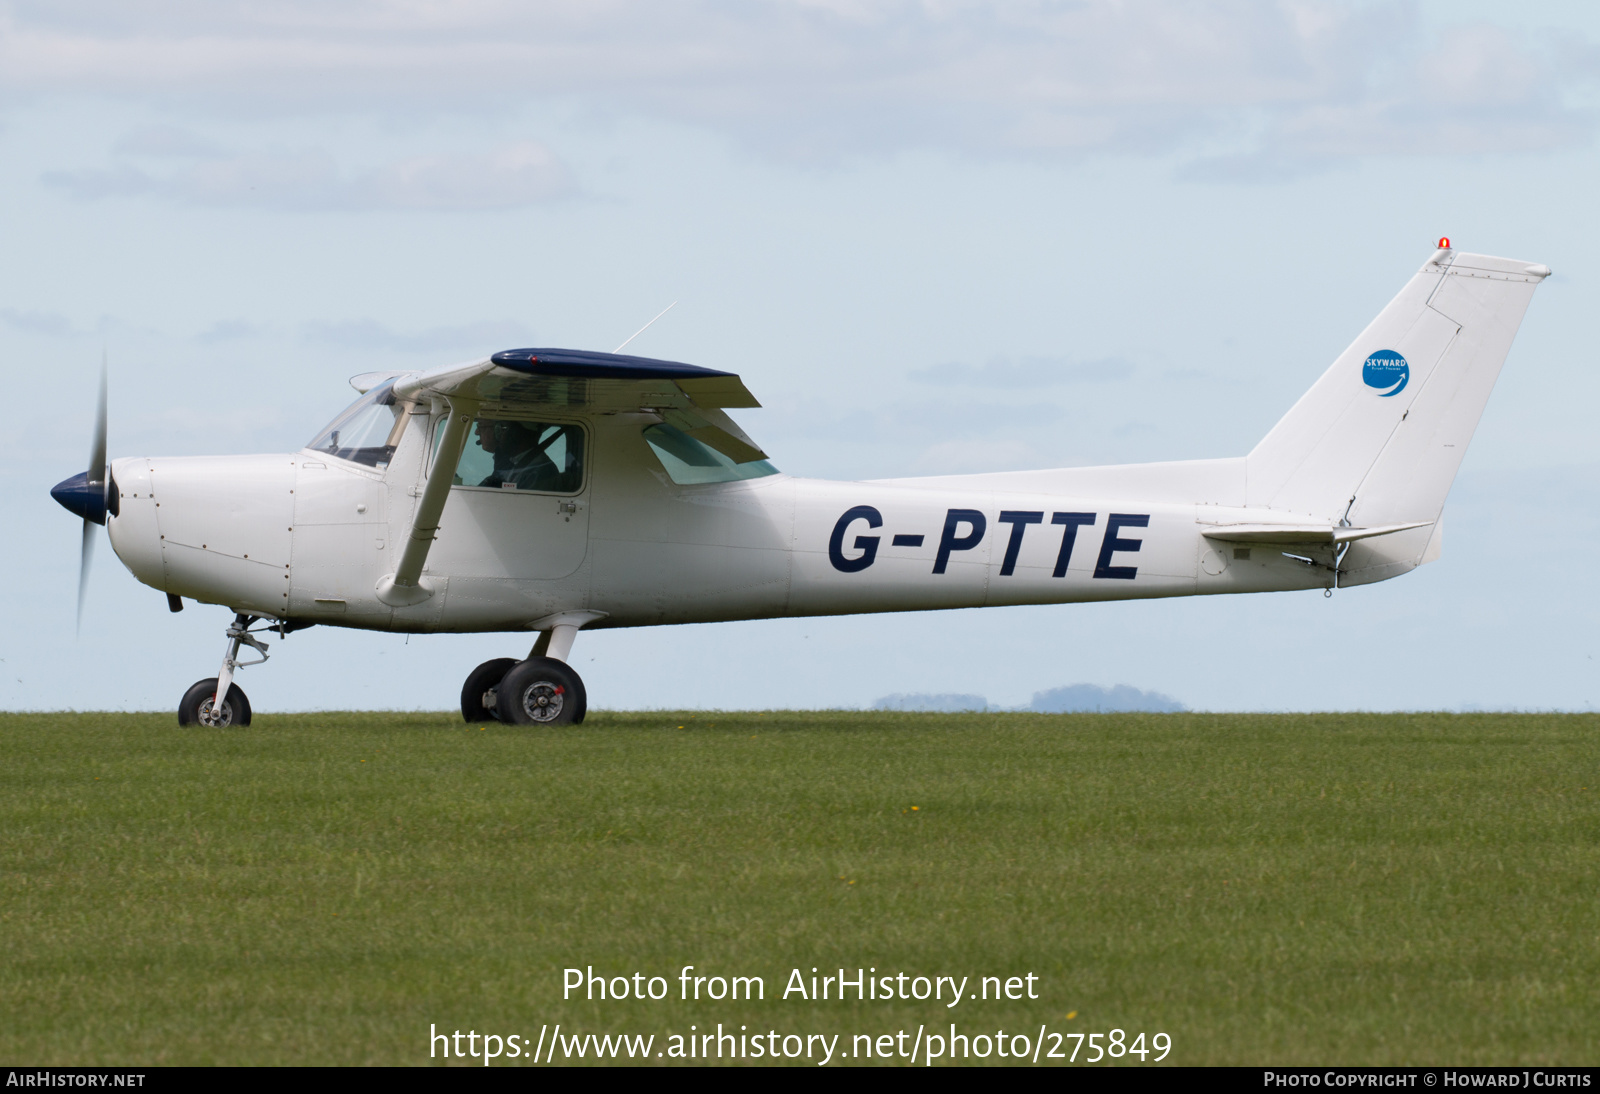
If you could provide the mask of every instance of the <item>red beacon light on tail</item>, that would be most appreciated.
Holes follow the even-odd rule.
[[[1448,237],[1441,237],[1438,242],[1438,249],[1445,250],[1451,249],[1451,244]]]

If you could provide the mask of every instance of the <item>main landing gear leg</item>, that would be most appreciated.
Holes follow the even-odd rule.
[[[542,632],[526,660],[518,662],[505,657],[480,664],[468,677],[462,691],[462,711],[466,722],[482,721],[492,717],[511,725],[580,725],[586,714],[586,690],[579,674],[566,663],[578,629],[604,615],[597,612],[575,612],[546,618],[534,626]]]
[[[267,645],[250,633],[249,628],[259,617],[238,613],[226,632],[228,643],[218,677],[204,679],[195,683],[183,696],[178,713],[180,726],[201,725],[213,728],[245,727],[250,725],[252,712],[247,698],[241,689],[233,683],[233,676],[238,668],[265,662],[268,658]],[[262,655],[258,660],[243,662],[237,660],[241,644],[250,646]]]

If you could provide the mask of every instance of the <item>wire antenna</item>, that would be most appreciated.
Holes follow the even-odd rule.
[[[675,300],[631,336],[612,351],[614,353],[619,353],[623,348],[634,340],[647,329],[679,303]]]

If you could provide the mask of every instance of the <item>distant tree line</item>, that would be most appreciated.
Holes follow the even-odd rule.
[[[942,712],[997,711],[1009,709],[1045,713],[1096,712],[1183,712],[1186,706],[1170,696],[1121,684],[1106,688],[1090,684],[1077,684],[1036,692],[1030,703],[1020,708],[1004,708],[990,705],[983,695],[959,693],[897,693],[883,697],[874,702],[873,709],[905,711]]]

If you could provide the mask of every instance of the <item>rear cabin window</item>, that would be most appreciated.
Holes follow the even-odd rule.
[[[406,421],[405,408],[395,402],[392,380],[372,390],[345,410],[306,447],[321,454],[377,468],[386,468],[393,455]]]
[[[671,480],[680,485],[719,483],[751,479],[776,474],[778,470],[767,460],[757,460],[740,463],[669,424],[663,423],[645,428],[643,435]]]
[[[475,418],[469,429],[452,485],[550,493],[577,493],[583,486],[584,430],[576,424]],[[445,422],[442,418],[436,426],[434,444],[435,457],[442,442]]]

